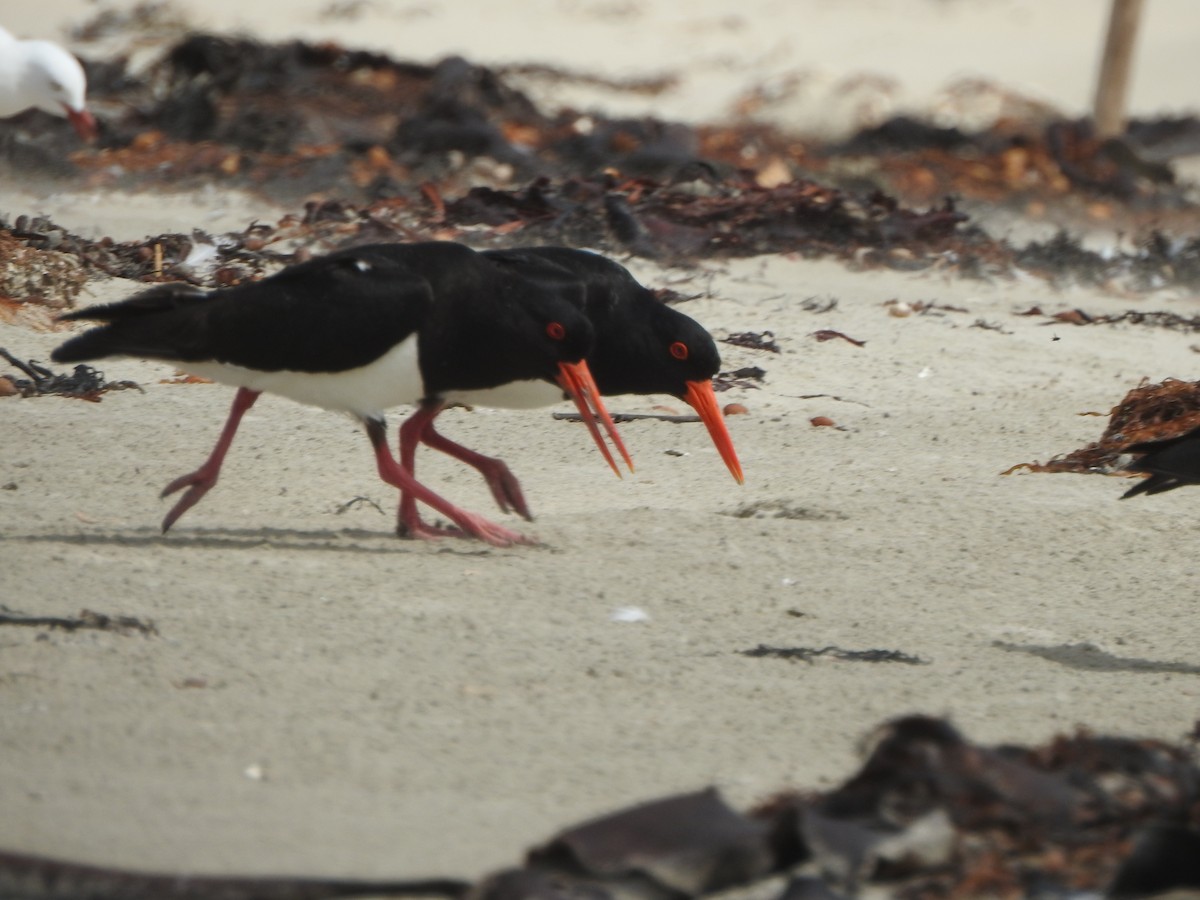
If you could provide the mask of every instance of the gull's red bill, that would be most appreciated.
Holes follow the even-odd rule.
[[[560,375],[557,380],[563,389],[574,401],[582,419],[587,426],[594,440],[612,469],[621,478],[621,472],[606,444],[597,424],[597,418],[604,424],[605,430],[624,460],[630,471],[634,471],[632,460],[609,414],[603,404],[597,387],[585,361],[581,360],[577,363],[559,362]]]
[[[719,453],[733,476],[739,484],[744,483],[744,476],[722,413],[718,405],[712,385],[710,380],[687,382],[688,391],[684,399],[695,409],[704,423]]]
[[[65,113],[68,120],[75,130],[80,138],[86,141],[93,141],[97,134],[98,127],[95,119],[91,112],[86,110],[74,110],[64,105]]]

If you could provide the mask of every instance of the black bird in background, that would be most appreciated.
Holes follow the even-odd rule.
[[[1121,500],[1143,493],[1150,495],[1161,493],[1189,484],[1200,484],[1200,427],[1182,435],[1167,439],[1138,443],[1125,448],[1124,452],[1144,454],[1124,467],[1129,471],[1147,473],[1151,476],[1141,480],[1122,495]]]

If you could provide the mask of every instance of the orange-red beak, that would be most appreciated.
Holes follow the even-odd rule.
[[[600,393],[584,360],[577,363],[559,362],[560,375],[557,380],[559,384],[571,397],[601,452],[616,474],[621,478],[621,472],[606,444],[597,424],[597,418],[602,422],[609,437],[618,450],[631,472],[634,468],[631,458],[623,443],[609,414],[601,401]]]
[[[85,109],[81,110],[74,110],[64,105],[67,118],[81,139],[89,142],[95,139],[98,130],[96,121],[92,113]]]
[[[722,413],[717,402],[711,381],[687,381],[687,393],[684,399],[695,409],[704,423],[719,453],[733,476],[739,484],[744,483],[744,476]]]

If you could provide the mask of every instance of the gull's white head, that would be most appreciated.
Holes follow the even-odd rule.
[[[9,69],[8,86],[11,93],[1,105],[0,115],[12,115],[32,107],[55,115],[67,117],[81,137],[86,139],[96,136],[96,121],[86,109],[86,76],[78,60],[59,45],[43,40],[24,40],[4,43],[0,48],[0,54],[8,57],[3,68]]]

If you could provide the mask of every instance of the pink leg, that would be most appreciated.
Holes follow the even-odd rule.
[[[223,461],[244,415],[255,403],[261,392],[240,388],[236,394],[224,427],[218,440],[205,463],[195,471],[174,480],[165,487],[160,496],[164,498],[185,487],[189,488],[168,513],[162,522],[162,532],[166,533],[183,514],[202,499],[217,482]]]
[[[402,499],[411,495],[415,513],[415,502],[421,502],[447,517],[460,529],[462,534],[472,536],[496,546],[507,546],[519,543],[533,543],[528,538],[457,507],[419,483],[409,470],[391,457],[383,422],[375,419],[367,419],[364,424],[374,449],[379,475],[383,480],[401,490]],[[422,525],[418,519],[414,522],[401,521],[406,536],[422,538],[437,537],[444,533],[458,533],[435,529]]]
[[[399,429],[399,465],[415,478],[415,453],[425,430],[444,406],[439,403],[422,403]],[[449,529],[424,523],[420,517],[415,496],[409,491],[401,489],[397,528],[401,536],[431,539],[452,536],[463,537],[463,533],[457,529]]]
[[[484,477],[500,509],[504,512],[515,511],[530,522],[533,518],[522,493],[519,482],[502,460],[486,456],[471,450],[441,435],[430,420],[421,438],[423,443],[460,460],[477,469]]]
[[[480,471],[488,485],[500,509],[504,512],[515,511],[531,522],[532,518],[518,481],[503,461],[480,454],[446,438],[435,430],[434,420],[444,407],[442,403],[423,403],[400,428],[400,461],[402,466],[415,475],[415,454],[418,443],[422,443],[463,461]],[[415,499],[402,493],[400,509],[400,520],[402,526],[417,519]]]

